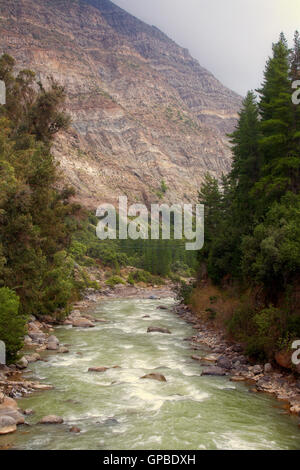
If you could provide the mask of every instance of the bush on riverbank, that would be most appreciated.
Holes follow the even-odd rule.
[[[8,363],[14,361],[17,357],[18,352],[23,345],[23,340],[25,333],[25,329],[26,317],[22,316],[19,311],[20,304],[20,300],[14,291],[13,291],[5,287],[0,289],[0,339],[5,342],[6,350],[6,358]]]

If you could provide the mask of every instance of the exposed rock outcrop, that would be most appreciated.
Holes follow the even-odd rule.
[[[130,201],[141,200],[147,203],[160,199],[162,179],[168,188],[164,197],[166,201],[195,200],[204,173],[209,171],[216,177],[229,170],[231,157],[226,134],[233,130],[242,99],[221,84],[215,77],[192,58],[187,50],[180,47],[159,30],[140,21],[107,0],[0,0],[0,28],[1,34],[0,53],[6,52],[14,56],[21,67],[32,68],[43,83],[50,74],[67,88],[67,110],[71,115],[73,123],[69,132],[60,136],[55,143],[55,152],[67,181],[75,187],[80,201],[86,206],[95,207],[98,202],[115,201],[119,194],[128,194]]]

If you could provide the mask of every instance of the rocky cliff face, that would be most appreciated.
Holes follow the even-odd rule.
[[[126,193],[131,201],[157,202],[163,196],[166,201],[194,200],[206,170],[217,176],[229,170],[231,157],[226,133],[233,130],[241,100],[239,96],[226,88],[183,49],[154,27],[149,26],[124,11],[108,0],[8,0],[0,0],[0,54],[5,52],[14,56],[21,67],[32,68],[43,82],[50,74],[67,88],[67,109],[72,118],[72,129],[58,138],[55,145],[55,152],[60,162],[65,179],[77,189],[79,199],[90,208],[103,201],[115,201],[118,195]],[[163,180],[169,189],[163,194],[160,188]]]

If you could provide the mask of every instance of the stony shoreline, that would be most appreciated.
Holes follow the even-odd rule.
[[[248,384],[252,393],[264,392],[273,396],[283,403],[288,413],[299,416],[300,414],[300,380],[291,372],[280,368],[275,365],[269,363],[265,364],[251,362],[251,360],[243,354],[243,346],[228,340],[224,332],[216,330],[201,320],[186,306],[180,304],[174,307],[174,312],[187,322],[192,325],[195,330],[195,335],[185,340],[190,342],[191,349],[195,352],[190,356],[204,367],[202,375],[225,376],[229,376],[231,381],[236,382],[244,382]],[[198,350],[207,349],[207,354],[203,355],[196,354]]]
[[[26,424],[26,415],[32,414],[34,410],[23,410],[19,409],[16,399],[38,391],[49,390],[55,387],[51,385],[28,380],[22,376],[30,363],[48,360],[43,357],[43,353],[49,351],[55,354],[67,354],[70,350],[65,346],[60,344],[54,333],[54,327],[63,324],[68,325],[73,328],[94,328],[97,323],[108,321],[101,318],[95,318],[87,312],[92,306],[102,300],[117,298],[163,299],[169,297],[174,297],[174,288],[171,284],[163,287],[147,287],[121,286],[100,292],[88,288],[83,299],[74,304],[71,314],[63,321],[48,318],[42,322],[33,317],[29,320],[27,333],[25,340],[24,354],[17,364],[9,366],[0,366],[0,435],[11,433],[16,431],[18,425]],[[233,382],[245,382],[249,387],[252,393],[264,392],[272,395],[285,404],[286,412],[296,415],[300,415],[300,381],[290,372],[277,368],[270,364],[253,364],[243,353],[242,345],[230,342],[222,331],[218,331],[199,319],[186,305],[176,304],[173,309],[173,313],[180,316],[183,320],[192,325],[196,334],[185,340],[190,343],[191,351],[191,358],[199,363],[203,367],[201,375],[214,376],[229,376]],[[44,422],[56,422],[62,418],[55,416],[43,417]]]
[[[4,365],[0,365],[0,435],[13,433],[17,430],[17,426],[25,424],[26,415],[32,414],[34,410],[21,410],[18,406],[16,399],[20,398],[35,392],[50,390],[54,388],[51,384],[46,384],[34,381],[28,380],[24,377],[24,373],[31,363],[39,361],[48,361],[43,357],[43,353],[51,351],[52,354],[68,354],[69,350],[65,345],[61,345],[58,339],[54,334],[54,327],[62,324],[71,326],[73,328],[91,328],[95,327],[97,323],[106,322],[106,319],[96,318],[91,315],[87,312],[94,304],[102,300],[113,298],[165,298],[173,295],[172,287],[152,287],[144,288],[120,285],[113,289],[108,289],[99,292],[93,289],[86,289],[83,300],[76,302],[71,313],[63,322],[50,317],[45,318],[41,321],[34,317],[31,317],[27,325],[27,333],[24,339],[24,344],[23,355],[17,363],[9,366]],[[58,422],[61,418],[53,415],[53,416],[43,418],[42,424],[53,423]]]

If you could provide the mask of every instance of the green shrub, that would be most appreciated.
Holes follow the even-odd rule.
[[[178,300],[187,305],[188,304],[190,303],[191,295],[195,286],[194,282],[189,284],[184,281],[180,281],[182,282],[177,286],[176,290],[177,294],[177,300]]]
[[[121,277],[117,276],[113,276],[106,280],[106,283],[108,286],[113,288],[114,287],[118,284],[125,284],[125,282]]]
[[[74,240],[71,245],[70,250],[70,254],[76,261],[81,262],[86,254],[87,250],[87,248],[84,244]]]
[[[153,275],[147,271],[141,270],[137,270],[129,274],[128,278],[128,282],[133,285],[133,284],[142,282],[146,284],[157,285],[163,285],[164,283],[163,279],[158,276]]]
[[[5,287],[0,289],[0,340],[4,341],[6,346],[7,360],[9,364],[17,358],[17,354],[23,345],[23,338],[25,334],[25,327],[26,319],[19,314],[19,307],[20,303],[19,298],[13,291]]]

